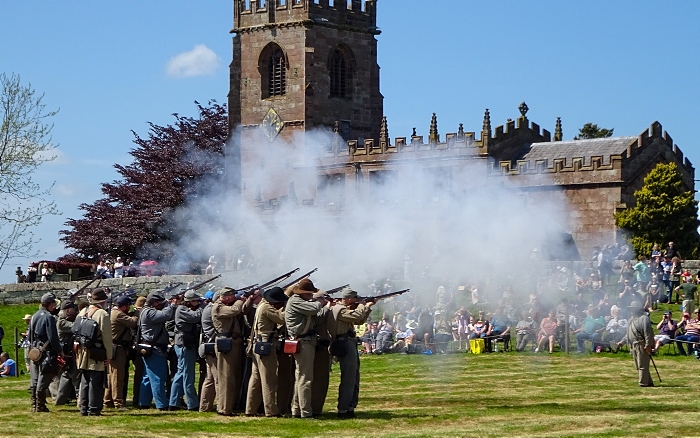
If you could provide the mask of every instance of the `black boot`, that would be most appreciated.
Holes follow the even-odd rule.
[[[39,394],[38,392],[36,399],[36,412],[46,412],[46,413],[50,412],[46,405],[46,395],[45,391],[43,391]]]

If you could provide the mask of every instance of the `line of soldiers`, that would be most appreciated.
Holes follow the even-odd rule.
[[[55,356],[66,363],[60,368],[43,367],[41,363],[32,363],[33,411],[47,412],[45,392],[50,381],[54,380],[52,396],[56,404],[63,404],[72,399],[78,399],[81,415],[101,415],[104,406],[126,411],[129,362],[134,364],[134,408],[167,410],[216,411],[219,415],[230,416],[239,411],[249,416],[316,418],[321,414],[328,390],[332,355],[337,357],[341,373],[337,410],[337,418],[354,418],[359,395],[359,357],[354,327],[365,323],[376,301],[360,299],[356,292],[347,287],[342,290],[342,299],[336,300],[314,286],[311,280],[304,278],[284,290],[278,287],[246,293],[227,287],[203,296],[191,290],[180,296],[168,297],[160,291],[138,299],[132,311],[129,296],[122,296],[115,300],[113,308],[105,310],[106,294],[103,289],[93,289],[89,295],[88,304],[79,314],[95,321],[99,328],[99,339],[94,347],[82,348],[74,344],[71,327],[78,313],[73,303],[62,303],[57,323],[52,315],[57,310],[55,296],[42,296],[42,309],[31,319],[32,346],[43,345],[48,357]],[[199,388],[195,388],[195,370],[199,362]]]

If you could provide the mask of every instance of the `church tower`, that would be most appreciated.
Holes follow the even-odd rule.
[[[281,198],[286,199],[294,197],[293,188],[277,187],[272,193],[251,180],[251,172],[266,164],[256,162],[254,148],[263,147],[259,142],[244,141],[255,130],[262,130],[268,141],[290,140],[295,133],[321,128],[337,132],[344,140],[373,139],[378,142],[383,113],[383,97],[380,92],[376,37],[380,32],[376,25],[376,0],[234,0],[233,57],[230,69],[229,115],[230,127],[239,138],[240,149],[228,151],[238,157],[227,172],[240,175],[240,180],[232,183],[238,185],[244,202],[251,201],[261,204]]]
[[[383,114],[383,98],[379,90],[379,67],[377,63],[377,36],[380,32],[376,25],[376,0],[234,0],[233,59],[231,66],[229,105],[231,127],[239,126],[246,127],[262,124],[272,108],[283,125],[278,134],[287,139],[293,130],[309,130],[315,127],[325,127],[332,130],[337,121],[340,134],[346,139],[371,138],[377,139]]]

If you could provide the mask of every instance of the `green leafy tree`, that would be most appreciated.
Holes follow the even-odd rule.
[[[696,258],[700,237],[697,229],[700,224],[698,220],[698,203],[694,198],[694,193],[683,185],[682,179],[675,163],[664,164],[660,163],[645,177],[643,187],[635,192],[636,206],[616,213],[615,218],[617,226],[629,233],[628,239],[632,245],[637,254],[650,255],[653,244],[658,244],[662,246],[672,240],[685,258]]]
[[[600,138],[607,138],[613,135],[614,128],[610,129],[603,128],[599,128],[597,124],[586,123],[583,127],[579,129],[579,134],[573,138],[576,140],[587,139]]]

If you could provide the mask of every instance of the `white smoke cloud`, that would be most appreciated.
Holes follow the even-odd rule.
[[[204,45],[200,44],[195,46],[192,50],[178,54],[169,60],[166,66],[166,72],[168,76],[180,78],[185,77],[191,77],[211,75],[215,72],[219,65],[219,58],[216,53]]]
[[[434,300],[436,288],[442,284],[451,286],[491,282],[490,291],[494,304],[507,284],[526,294],[536,290],[535,266],[529,261],[533,248],[541,248],[547,239],[562,230],[567,202],[561,191],[549,191],[546,196],[530,199],[501,176],[488,176],[484,160],[473,159],[449,177],[441,169],[427,170],[425,163],[409,159],[407,153],[396,155],[397,176],[383,185],[372,184],[364,174],[359,182],[352,178],[345,178],[344,198],[324,198],[320,192],[317,163],[333,134],[323,130],[297,135],[289,143],[279,139],[271,143],[261,132],[246,131],[251,147],[245,148],[247,169],[258,169],[244,181],[243,200],[260,199],[258,207],[254,202],[240,203],[234,193],[212,186],[203,191],[212,194],[192,201],[186,208],[202,221],[184,223],[179,253],[206,260],[210,254],[227,255],[227,268],[232,269],[240,253],[251,255],[254,268],[245,284],[265,281],[270,272],[282,273],[298,266],[302,271],[319,268],[312,278],[322,290],[348,283],[363,293],[374,279],[391,279],[401,287],[410,287],[427,302]],[[273,198],[280,202],[277,213],[263,203]],[[315,205],[303,205],[309,199],[315,199]],[[228,145],[229,150],[235,150],[239,145]]]

